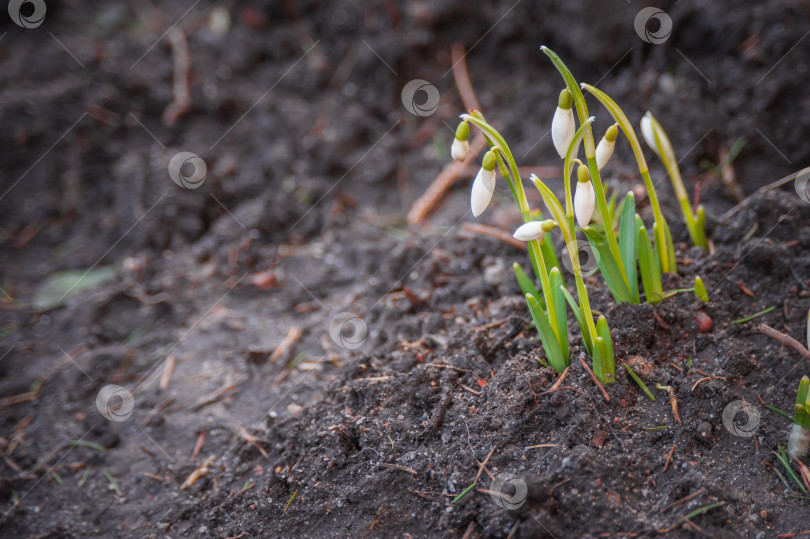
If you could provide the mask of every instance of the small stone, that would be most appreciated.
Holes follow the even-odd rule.
[[[711,440],[712,425],[707,422],[702,421],[697,424],[696,433],[696,439],[707,442]]]
[[[298,404],[292,403],[290,403],[286,408],[288,413],[295,417],[300,416],[304,409],[304,407]]]
[[[697,323],[698,333],[707,333],[711,331],[712,327],[712,319],[705,313],[701,311],[697,311],[695,317]]]

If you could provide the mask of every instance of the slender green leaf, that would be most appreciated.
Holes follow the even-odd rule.
[[[774,453],[776,455],[777,459],[784,468],[788,475],[800,488],[803,493],[807,494],[808,491],[802,482],[792,468],[789,460],[786,454],[783,446],[778,446],[778,451]]]
[[[632,298],[622,275],[620,269],[609,248],[605,239],[594,229],[590,227],[585,227],[584,231],[592,247],[598,256],[598,261],[599,267],[613,295],[614,299],[618,302],[632,302]]]
[[[661,301],[663,294],[661,282],[661,276],[657,259],[645,227],[641,226],[638,231],[639,259],[639,263],[645,295],[648,303],[655,304]]]
[[[616,216],[621,214],[623,209],[624,201],[619,202],[619,206],[616,208],[617,193],[615,190],[611,195],[608,201],[608,210],[611,216],[611,222],[617,222]]]
[[[581,311],[576,301],[567,289],[563,286],[560,287],[562,293],[569,305],[577,321],[580,328],[586,327]],[[592,348],[592,343],[587,331],[583,331],[582,334],[584,344],[589,355],[593,355]]]
[[[615,381],[615,359],[611,333],[606,318],[601,314],[597,321],[596,327],[598,336],[602,340],[605,349],[602,359],[602,366],[603,374],[609,383]]]
[[[562,292],[563,282],[559,268],[555,267],[549,272],[549,279],[551,288],[552,306],[555,310],[555,320],[557,324],[557,333],[562,354],[565,358],[569,357],[569,349],[567,323],[566,308],[566,303]]]
[[[540,305],[541,309],[545,310],[546,308],[545,302],[542,297],[531,278],[529,277],[518,263],[514,263],[513,268],[517,281],[521,290],[524,295],[528,294],[533,296],[537,300]]]
[[[555,251],[552,238],[550,234],[546,234],[540,244],[542,254],[546,264],[546,269],[550,272],[555,267],[560,268],[560,264]],[[561,279],[562,277],[564,283],[564,278],[561,273]]]
[[[695,296],[705,303],[708,302],[708,293],[706,289],[705,285],[701,277],[697,276],[696,275],[694,283],[694,292]]]
[[[631,298],[633,303],[639,303],[638,281],[636,267],[637,246],[636,242],[635,217],[635,202],[632,190],[626,196],[622,203],[619,238],[619,244],[624,267],[627,273],[628,277]]]
[[[532,318],[538,331],[548,359],[552,366],[557,372],[562,373],[568,365],[568,360],[563,356],[555,333],[545,313],[540,307],[539,303],[528,293],[526,298]]]
[[[99,266],[85,271],[79,270],[67,270],[50,274],[39,286],[34,294],[33,305],[38,310],[46,310],[63,304],[67,298],[86,290],[98,287],[116,278],[116,272],[114,266]]]
[[[601,336],[597,336],[594,349],[595,353],[593,357],[593,371],[598,380],[603,384],[611,383],[615,381],[615,375],[611,373],[609,368],[610,362],[609,351],[606,342]]]

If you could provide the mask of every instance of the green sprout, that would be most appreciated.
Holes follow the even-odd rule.
[[[527,304],[550,363],[556,371],[561,373],[569,366],[569,348],[566,309],[566,303],[560,289],[564,284],[559,268],[559,263],[550,240],[544,238],[545,234],[557,225],[552,221],[537,221],[529,206],[515,160],[507,143],[501,134],[486,121],[480,112],[472,111],[461,116],[462,124],[471,123],[482,131],[492,148],[485,155],[480,172],[473,185],[471,197],[471,205],[475,214],[480,215],[488,205],[494,190],[494,162],[506,181],[523,216],[525,228],[521,227],[522,239],[528,243],[530,260],[535,276],[541,284],[542,296],[532,281],[518,265],[515,269],[517,279],[526,298]]]
[[[561,59],[550,49],[541,47],[563,77],[565,85],[559,96],[551,131],[554,147],[564,161],[563,172],[564,193],[562,200],[536,175],[530,176],[552,218],[544,219],[541,213],[530,208],[516,161],[504,137],[476,109],[462,115],[451,149],[452,158],[462,161],[468,156],[470,123],[482,132],[489,146],[472,187],[471,206],[474,216],[480,216],[491,202],[498,174],[504,178],[521,213],[524,224],[513,233],[516,239],[527,242],[533,278],[517,263],[513,268],[549,362],[557,372],[563,372],[570,364],[567,322],[568,306],[578,323],[586,351],[593,358],[593,373],[601,383],[615,382],[615,361],[611,333],[606,319],[601,313],[595,321],[580,263],[577,232],[582,230],[594,252],[600,271],[614,299],[618,302],[655,304],[676,293],[688,291],[705,302],[709,299],[703,280],[696,276],[694,288],[663,291],[662,274],[677,272],[674,247],[669,227],[663,213],[636,133],[623,111],[610,97],[594,86],[578,83]],[[634,195],[629,192],[617,208],[615,192],[608,201],[600,172],[612,156],[620,131],[631,145],[649,197],[654,219],[650,233],[636,210]],[[652,129],[653,149],[661,156],[671,178],[694,242],[705,247],[705,213],[701,206],[693,216],[668,136],[649,113],[642,125],[642,132],[649,141],[645,129]],[[610,113],[615,123],[609,126],[597,147],[583,90],[594,96]],[[549,232],[557,228],[561,231],[575,279],[576,299],[566,287]],[[585,163],[577,158],[580,144],[584,145]],[[576,166],[576,190],[572,195],[571,180]]]
[[[810,399],[807,397],[810,389],[810,378],[804,376],[800,382],[794,409],[793,425],[788,444],[787,453],[791,459],[798,457],[805,457],[810,449]]]
[[[693,243],[698,246],[708,250],[708,245],[705,233],[705,210],[702,205],[697,207],[697,215],[693,214],[690,202],[682,178],[676,157],[670,140],[663,128],[657,120],[651,113],[647,112],[641,121],[641,129],[643,137],[652,150],[660,157],[666,168],[683,213],[684,219]]]

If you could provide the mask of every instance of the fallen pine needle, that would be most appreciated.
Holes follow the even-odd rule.
[[[383,465],[398,469],[404,471],[405,471],[414,475],[418,475],[418,472],[414,469],[399,465],[390,463],[382,463]]]
[[[200,453],[204,444],[206,436],[206,431],[200,431],[197,438],[194,449],[193,448],[192,458],[196,458]]]
[[[486,465],[497,447],[494,444],[492,448],[482,463],[478,463],[480,464],[478,472],[473,483],[477,483],[482,473],[485,469]],[[492,475],[487,471],[488,475]]]
[[[538,448],[557,447],[559,446],[559,444],[547,443],[543,443],[545,444],[540,444],[529,446],[526,447],[525,450]]]
[[[589,374],[594,382],[600,390],[605,400],[609,403],[610,399],[606,391],[602,385],[596,377],[592,371],[587,365],[581,355],[578,358],[580,362]]]
[[[296,327],[291,327],[279,345],[275,347],[269,358],[269,362],[275,362],[300,338],[302,331]]]
[[[539,394],[540,395],[548,394],[557,390],[565,379],[569,371],[570,367],[569,365],[564,371],[550,389]]]
[[[298,490],[296,490],[292,495],[285,506],[284,513],[286,513],[296,496],[298,492]]]
[[[675,452],[676,446],[674,443],[670,451],[667,460],[665,464],[664,471],[666,471],[671,462]]]
[[[103,453],[107,450],[102,446],[95,443],[82,440],[74,440],[68,443],[73,447],[85,447]]]
[[[116,481],[109,472],[108,470],[104,469],[103,474],[110,484],[112,489],[115,491],[118,496],[122,497],[124,496],[118,485]]]
[[[191,487],[200,479],[205,477],[209,474],[209,470],[208,466],[213,462],[214,458],[213,456],[209,456],[206,460],[193,471],[186,479],[181,486],[181,490],[185,490]]]
[[[623,363],[624,366],[628,373],[631,377],[643,391],[652,401],[656,400],[652,393],[646,385],[627,363]]]
[[[794,418],[785,412],[773,406],[765,404],[765,408],[769,410],[777,413],[783,416],[792,421],[793,419]]]
[[[472,388],[464,384],[460,384],[461,387],[467,391],[474,394],[474,395],[479,396],[483,393]]]
[[[176,357],[170,353],[166,358],[164,367],[159,384],[160,391],[166,391],[169,385],[175,366],[176,362]]]
[[[742,318],[732,321],[732,323],[744,323],[764,315],[774,310],[777,307],[773,306],[753,314],[747,317]]]
[[[676,506],[691,500],[702,494],[706,490],[701,489],[676,501],[668,505],[661,510],[662,513]]]
[[[696,381],[696,382],[691,389],[690,393],[691,392],[693,392],[697,387],[697,386],[703,382],[712,379],[709,377],[704,377],[700,379]]]
[[[466,488],[455,498],[451,501],[451,504],[454,504],[461,499],[474,488],[475,488],[476,484],[475,482],[474,482]]]
[[[664,386],[659,383],[656,385],[657,389],[669,392],[669,398],[674,418],[678,424],[681,424],[681,421],[678,410],[678,404],[674,394],[674,389],[670,386]]]

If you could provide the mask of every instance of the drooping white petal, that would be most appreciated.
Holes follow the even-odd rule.
[[[602,169],[604,166],[610,159],[613,153],[615,145],[615,140],[611,142],[604,138],[602,138],[596,148],[595,155],[598,169]]]
[[[473,183],[471,194],[471,207],[473,215],[477,217],[482,214],[489,204],[491,200],[494,191],[496,178],[494,170],[488,171],[482,167],[479,171]]]
[[[551,131],[553,143],[560,157],[564,159],[571,141],[574,138],[576,130],[573,112],[573,108],[565,109],[557,107],[553,118]]]
[[[577,221],[580,227],[584,227],[588,225],[594,212],[595,202],[595,195],[592,183],[590,181],[580,182],[578,180],[574,198],[574,208]]]
[[[522,225],[514,232],[513,237],[518,240],[527,242],[529,241],[542,239],[544,235],[543,224],[539,221],[531,221]]]
[[[642,135],[645,141],[650,148],[657,154],[659,153],[657,145],[656,145],[652,122],[646,113],[641,120],[640,126]]]
[[[465,159],[469,149],[469,141],[465,140],[459,140],[458,138],[454,138],[451,148],[451,155],[454,160],[461,161]]]

